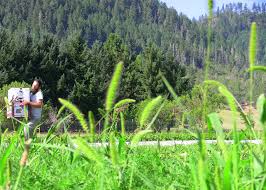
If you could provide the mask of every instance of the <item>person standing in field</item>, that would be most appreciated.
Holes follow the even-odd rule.
[[[35,128],[40,120],[41,119],[43,102],[43,94],[41,90],[42,83],[39,79],[35,79],[32,84],[30,96],[30,101],[24,101],[23,104],[28,106],[29,108],[29,120],[28,124],[24,127],[24,132],[25,140],[27,140],[30,138],[32,138]]]

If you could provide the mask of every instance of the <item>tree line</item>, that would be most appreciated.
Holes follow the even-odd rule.
[[[207,45],[207,17],[203,16],[198,20],[191,20],[182,13],[177,13],[175,9],[167,7],[165,3],[155,0],[18,0],[8,1],[0,0],[0,87],[13,81],[25,81],[29,83],[35,76],[39,76],[44,82],[45,96],[57,107],[57,97],[69,98],[83,110],[94,110],[98,107],[102,107],[106,89],[112,74],[114,66],[118,61],[123,61],[125,65],[120,97],[128,97],[141,100],[161,94],[169,94],[161,80],[159,73],[163,73],[174,87],[178,95],[186,93],[192,88],[193,84],[201,81]],[[246,81],[249,77],[245,71],[248,66],[248,43],[250,23],[254,21],[258,23],[258,48],[257,59],[259,64],[266,63],[266,32],[265,3],[256,4],[250,9],[244,4],[239,3],[226,5],[216,11],[212,22],[211,57],[211,78],[216,79],[226,84],[239,99],[246,99],[247,95],[245,91],[248,84]],[[265,79],[258,74],[255,89],[258,94],[265,90]]]

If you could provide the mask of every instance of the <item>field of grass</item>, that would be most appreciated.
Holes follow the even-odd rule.
[[[173,130],[169,132],[165,131],[157,132],[153,132],[146,134],[141,137],[141,141],[161,141],[182,140],[197,140],[198,138],[196,131],[184,130],[177,130],[173,129]],[[248,132],[248,130],[239,130],[238,133],[241,139],[250,140],[254,139],[254,135]],[[204,136],[206,140],[213,140],[217,139],[217,136],[215,131],[214,130],[210,130],[210,131],[201,132]],[[232,130],[228,130],[224,133],[226,141],[227,140],[231,140],[233,139],[233,135]],[[87,135],[84,133],[69,133],[69,136],[74,137],[72,138],[79,137],[84,137]],[[95,142],[101,142],[102,140],[103,135],[101,134],[95,134]],[[41,141],[40,140],[45,138],[47,134],[48,133],[41,133],[36,135],[39,137],[35,140]],[[136,133],[126,133],[126,138],[128,141],[132,140],[132,139]],[[256,139],[262,139],[262,135],[261,131],[253,131],[256,135]],[[59,133],[59,134],[55,135],[59,137],[64,134]],[[108,142],[109,138],[107,135],[106,139]],[[12,137],[12,134],[9,134],[10,137]]]
[[[114,163],[113,158],[110,152],[110,147],[97,149],[97,154],[93,155],[99,160],[90,159],[90,155],[84,152],[81,154],[77,152],[73,153],[67,138],[55,139],[48,144],[38,143],[32,143],[29,156],[25,166],[24,166],[18,189],[117,189],[197,189],[200,185],[197,181],[197,167],[200,154],[200,147],[196,145],[186,146],[177,146],[164,148],[162,147],[135,147],[133,148],[127,147],[124,153],[118,153],[117,164]],[[240,145],[239,149],[238,166],[237,170],[238,176],[238,185],[239,189],[251,189],[255,185],[260,181],[252,181],[260,172],[259,167],[253,170],[252,166],[257,164],[252,156],[249,145]],[[205,161],[206,162],[204,174],[209,182],[210,189],[218,189],[217,187],[222,186],[223,177],[211,174],[220,172],[221,176],[224,168],[222,156],[216,151],[220,149],[215,145],[207,145],[207,149]],[[23,150],[18,142],[16,149],[12,151],[12,155],[8,161],[10,169],[10,183],[15,185],[20,169],[20,161]],[[252,146],[252,152],[259,155],[263,145]],[[232,145],[228,145],[228,149],[232,149]],[[1,149],[0,154],[3,155],[3,149]],[[66,147],[70,148],[66,151]]]
[[[11,135],[6,133],[0,134],[0,189],[108,189],[259,189],[263,190],[266,186],[266,176],[265,172],[266,164],[265,123],[265,109],[260,109],[259,121],[262,131],[256,132],[249,127],[244,131],[240,131],[233,127],[232,131],[224,132],[218,114],[208,114],[208,128],[207,132],[197,131],[153,133],[148,129],[154,119],[148,124],[147,128],[134,134],[126,134],[122,127],[122,131],[118,132],[114,129],[98,135],[94,133],[94,122],[91,114],[89,129],[85,120],[76,107],[69,102],[63,101],[64,105],[74,113],[82,125],[85,132],[82,136],[65,133],[57,136],[51,128],[47,134],[25,142],[21,130],[24,126],[22,124],[19,130]],[[142,140],[165,140],[174,138],[183,140],[198,139],[198,144],[189,146],[177,145],[169,147],[154,146],[150,147],[137,147],[138,142]],[[246,139],[258,139],[262,139],[262,143],[254,145],[246,143],[242,144],[239,140]],[[100,142],[109,142],[108,147],[95,147],[88,142]],[[217,139],[217,144],[207,145],[204,139]],[[258,101],[258,107],[261,108],[260,103],[266,104],[266,98],[262,95]],[[234,144],[226,144],[224,139],[233,139]],[[151,112],[143,113],[143,124],[148,116]],[[113,124],[108,122],[107,129],[112,128]],[[150,104],[146,108],[153,109]],[[131,142],[128,146],[125,141]]]

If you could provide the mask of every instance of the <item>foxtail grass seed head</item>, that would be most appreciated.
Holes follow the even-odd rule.
[[[250,67],[253,67],[255,65],[256,57],[256,43],[257,39],[256,28],[256,24],[254,21],[251,26],[250,40],[249,45],[249,57]]]
[[[155,108],[159,105],[162,100],[162,97],[161,96],[157,96],[159,97],[155,98],[148,103],[145,107],[140,117],[140,123],[141,127],[143,127],[150,117]]]
[[[65,107],[71,111],[75,116],[81,125],[83,129],[87,134],[88,132],[88,126],[86,121],[83,115],[77,107],[70,102],[66,100],[59,98],[59,102]]]
[[[213,2],[214,4],[213,0],[208,0],[208,5],[209,17],[212,17],[213,13],[213,9],[214,5]]]
[[[30,139],[26,141],[25,144],[24,151],[21,158],[20,163],[21,166],[25,166],[28,159],[29,152],[30,148],[30,145],[32,141],[32,139]]]
[[[105,106],[106,104],[106,111],[108,112],[112,109],[116,96],[119,86],[120,81],[123,68],[123,62],[119,62],[117,65],[114,73],[112,79],[108,88],[106,99]]]
[[[126,105],[130,104],[131,103],[135,103],[136,101],[132,99],[124,99],[115,104],[114,109],[118,109],[125,106]]]

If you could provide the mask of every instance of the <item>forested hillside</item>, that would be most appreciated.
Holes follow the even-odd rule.
[[[194,83],[201,80],[207,43],[207,19],[204,15],[198,20],[190,20],[185,15],[179,14],[172,8],[168,8],[165,3],[161,3],[157,0],[24,0],[14,0],[10,1],[0,0],[0,87],[13,81],[25,81],[29,83],[35,76],[39,76],[44,82],[45,97],[56,106],[58,97],[69,98],[83,110],[94,109],[102,106],[106,90],[115,64],[121,60],[125,62],[125,69],[120,96],[133,98],[141,100],[161,94],[168,94],[167,90],[164,86],[159,75],[159,70],[163,73],[174,87],[178,95],[184,94],[190,90]],[[244,100],[248,96],[243,89],[247,87],[248,74],[245,70],[248,65],[248,43],[250,26],[251,22],[256,21],[258,26],[258,63],[262,65],[266,63],[266,3],[254,4],[251,10],[244,5],[240,3],[227,5],[217,10],[212,21],[212,56],[211,77],[219,80],[227,85],[239,99]],[[265,90],[266,79],[257,74],[255,90],[257,94]]]

